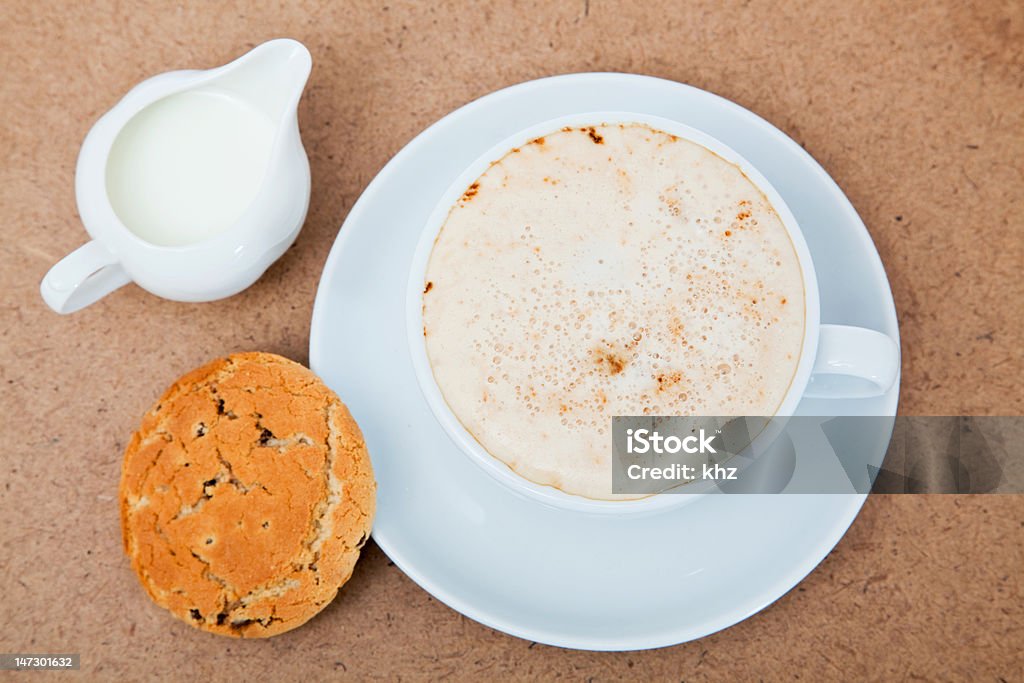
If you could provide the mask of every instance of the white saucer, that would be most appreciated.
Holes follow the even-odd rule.
[[[372,537],[396,565],[436,598],[477,621],[522,638],[557,646],[599,650],[628,650],[667,646],[708,635],[754,614],[787,592],[818,564],[841,538],[864,502],[864,495],[716,495],[656,516],[618,520],[549,509],[509,493],[458,450],[437,424],[416,383],[404,332],[405,290],[411,256],[424,223],[438,198],[463,168],[496,142],[539,121],[590,110],[627,110],[675,119],[719,138],[758,167],[786,200],[804,231],[820,279],[822,321],[872,327],[898,339],[895,309],[882,264],[865,227],[840,189],[800,146],[751,112],[709,93],[670,81],[624,74],[578,74],[529,82],[494,93],[453,112],[418,136],[386,165],[351,210],[325,266],[312,317],[310,365],[345,400],[364,431],[379,483],[378,512]],[[884,398],[854,401],[802,401],[799,415],[895,415],[899,383]],[[874,434],[858,446],[883,454],[889,434]]]

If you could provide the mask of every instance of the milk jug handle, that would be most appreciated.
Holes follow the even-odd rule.
[[[866,398],[884,395],[897,379],[900,363],[900,351],[895,341],[883,333],[865,328],[844,325],[822,324],[820,328],[818,347],[810,381],[804,396],[810,398]]]
[[[129,282],[129,278],[113,254],[97,241],[90,241],[69,254],[53,266],[42,280],[40,290],[44,301],[55,311],[62,314],[72,313],[89,305]]]

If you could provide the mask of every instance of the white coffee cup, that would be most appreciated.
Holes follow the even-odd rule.
[[[453,206],[466,190],[495,161],[536,138],[570,127],[582,127],[605,123],[642,123],[705,147],[736,166],[763,192],[784,224],[799,261],[804,285],[805,325],[800,357],[790,386],[775,415],[781,417],[792,415],[802,398],[865,398],[885,394],[896,380],[900,366],[899,346],[886,334],[865,328],[821,323],[818,285],[810,253],[798,224],[782,197],[753,165],[719,140],[691,127],[664,118],[628,112],[591,112],[542,122],[505,139],[477,159],[447,188],[427,221],[413,257],[407,291],[407,333],[412,362],[421,389],[435,417],[455,444],[473,461],[510,490],[534,500],[563,509],[593,513],[630,514],[663,510],[690,502],[697,495],[657,494],[643,499],[616,501],[594,500],[535,483],[523,477],[486,451],[453,414],[434,378],[424,342],[422,301],[426,271],[433,246]],[[705,490],[694,483],[687,490],[698,492]]]

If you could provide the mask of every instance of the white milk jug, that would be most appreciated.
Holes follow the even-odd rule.
[[[81,219],[92,240],[56,263],[41,282],[41,293],[48,306],[63,314],[79,310],[130,281],[159,296],[180,301],[207,301],[230,296],[251,285],[294,241],[305,219],[310,195],[310,170],[298,129],[297,106],[311,68],[311,55],[301,43],[286,39],[268,41],[225,66],[209,70],[168,72],[141,82],[93,126],[83,144],[76,169],[76,197]]]

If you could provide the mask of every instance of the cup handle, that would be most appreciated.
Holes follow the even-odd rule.
[[[130,279],[113,254],[95,240],[85,244],[66,256],[54,265],[44,277],[40,285],[40,292],[45,302],[57,313],[66,314],[77,311],[95,302],[120,287],[128,283]]]
[[[818,347],[810,381],[804,396],[808,398],[868,398],[884,395],[896,380],[900,363],[899,347],[889,336],[877,331],[853,326],[822,324],[820,328]]]

